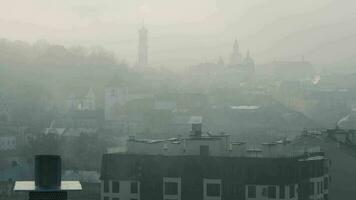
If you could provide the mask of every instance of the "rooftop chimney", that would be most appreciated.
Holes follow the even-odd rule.
[[[195,137],[200,138],[202,135],[202,117],[200,116],[191,116],[189,123],[190,123],[192,128],[191,132],[193,137]]]
[[[61,160],[60,156],[56,155],[38,155],[36,156],[35,157],[35,187],[39,189],[43,188],[44,189],[59,189],[61,186]]]
[[[77,181],[61,181],[61,160],[60,156],[56,155],[36,155],[35,158],[35,181],[15,181],[14,191],[29,191],[29,200],[67,200],[67,191],[78,191],[82,190],[81,184]]]

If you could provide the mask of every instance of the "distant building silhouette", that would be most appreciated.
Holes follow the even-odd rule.
[[[253,59],[250,55],[250,53],[248,50],[245,58],[244,58],[240,51],[239,45],[237,40],[235,38],[235,43],[234,41],[232,52],[230,56],[230,60],[229,67],[238,69],[243,72],[247,72],[247,74],[253,74],[255,70],[255,63]]]
[[[243,61],[242,66],[243,66],[248,69],[252,71],[256,70],[255,69],[255,63],[253,59],[250,55],[250,53],[251,52],[247,51],[247,54]]]
[[[140,67],[142,67],[147,66],[148,62],[148,46],[147,35],[148,31],[145,27],[144,24],[141,29],[140,28],[138,32],[139,34],[138,54],[138,61],[137,65]]]
[[[233,46],[232,52],[230,56],[230,65],[238,65],[242,64],[242,56],[239,49],[239,45],[237,40],[236,38]]]
[[[86,91],[86,93],[74,93],[69,96],[66,101],[67,105],[67,110],[71,111],[75,111],[92,110],[90,111],[96,110],[96,96],[92,88],[88,88],[90,89]]]

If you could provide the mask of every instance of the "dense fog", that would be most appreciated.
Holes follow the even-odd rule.
[[[81,181],[72,188],[81,187],[81,192],[69,193],[68,200],[149,200],[153,199],[176,200],[279,199],[354,199],[356,189],[353,183],[356,173],[356,63],[354,47],[356,40],[355,12],[356,2],[351,0],[182,0],[178,1],[156,0],[89,0],[64,1],[44,0],[14,1],[0,1],[0,199],[9,200],[26,199],[28,190],[30,198],[45,198],[48,187],[32,186],[20,181],[38,181],[38,163],[50,165],[48,159],[61,164],[57,171],[65,181]],[[59,187],[53,192],[71,191],[67,190]]]

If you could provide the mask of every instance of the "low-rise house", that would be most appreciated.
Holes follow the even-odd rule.
[[[0,135],[0,151],[7,151],[16,150],[16,142],[17,140],[15,135]]]

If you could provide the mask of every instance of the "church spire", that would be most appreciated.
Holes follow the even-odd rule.
[[[232,52],[230,58],[230,65],[239,65],[241,64],[243,59],[241,54],[239,50],[239,45],[237,40],[236,37],[233,45],[233,47]]]
[[[238,53],[239,51],[239,46],[238,41],[235,37],[235,39],[233,47],[233,52],[234,52]]]

